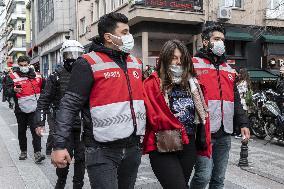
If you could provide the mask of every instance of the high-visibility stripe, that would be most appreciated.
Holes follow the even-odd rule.
[[[93,73],[94,72],[99,71],[107,69],[118,69],[120,68],[117,63],[113,62],[108,62],[110,63],[96,64],[91,65]],[[137,64],[129,62],[127,64],[127,68],[132,68],[141,70],[142,69],[142,65],[141,64]]]
[[[103,64],[104,62],[95,52],[91,52],[87,54],[97,63],[95,64]]]
[[[234,102],[224,101],[223,102],[224,119],[223,121],[224,127],[225,132],[231,134],[233,133],[233,123],[234,107]]]
[[[22,112],[26,113],[30,113],[35,111],[37,107],[37,99],[39,98],[39,94],[34,95],[34,94],[29,96],[18,98],[19,109],[20,108]]]
[[[139,64],[139,63],[136,57],[135,57],[131,55],[129,55],[133,62],[133,63],[138,64]]]
[[[208,64],[204,63],[203,59],[202,61],[198,63],[194,63],[194,68],[197,69],[209,69],[216,70],[216,69],[213,64]],[[221,65],[219,66],[219,70],[221,70],[226,71],[232,73],[236,73],[234,69],[232,69],[229,65],[225,66]]]
[[[93,132],[95,140],[101,142],[105,142],[112,141],[128,137],[132,134],[134,130],[132,117],[130,109],[130,101],[120,102],[101,106],[91,107],[91,112],[93,124]],[[136,119],[137,125],[140,127],[137,127],[137,135],[144,135],[145,130],[146,118],[144,102],[143,100],[134,100],[133,103]]]
[[[219,100],[209,100],[208,102],[208,106],[210,122],[210,127],[211,133],[215,133],[219,130],[221,126],[222,116],[221,105],[221,101]]]

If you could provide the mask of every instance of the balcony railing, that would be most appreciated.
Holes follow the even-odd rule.
[[[26,48],[24,47],[13,47],[10,51],[9,49],[8,55],[11,55],[16,52],[26,52]]]
[[[166,9],[182,10],[187,11],[198,12],[202,12],[203,10],[203,0],[185,0],[181,1],[173,0],[133,0],[133,5],[135,6],[139,5],[141,6],[157,8]]]

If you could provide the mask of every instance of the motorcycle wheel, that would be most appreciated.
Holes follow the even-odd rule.
[[[249,117],[250,123],[250,128],[252,132],[256,137],[260,139],[264,139],[267,135],[266,133],[263,125],[265,125],[255,116],[251,116]]]
[[[273,123],[268,123],[266,124],[265,124],[264,128],[267,135],[272,138],[275,137],[276,127],[277,126]]]

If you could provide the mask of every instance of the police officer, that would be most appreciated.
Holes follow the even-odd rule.
[[[49,134],[46,146],[46,154],[50,156],[53,145],[53,137],[56,113],[59,108],[60,101],[64,94],[68,86],[69,80],[71,75],[72,65],[78,57],[79,57],[83,54],[84,50],[83,46],[78,42],[74,40],[69,40],[69,36],[62,46],[61,51],[63,58],[63,67],[59,66],[53,74],[51,74],[47,80],[46,85],[39,99],[35,118],[37,127],[36,130],[37,134],[41,136],[44,127],[46,114],[49,127]],[[74,167],[73,188],[76,189],[82,188],[84,183],[83,182],[85,170],[84,159],[84,146],[80,139],[81,133],[81,122],[79,114],[73,125],[73,128],[68,143],[68,150],[71,155],[75,154],[74,155],[75,162]],[[57,168],[56,171],[58,178],[55,188],[60,189],[65,187],[67,177],[69,168],[69,164],[66,168]]]

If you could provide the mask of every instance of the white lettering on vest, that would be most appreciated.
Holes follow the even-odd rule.
[[[104,75],[105,78],[108,79],[114,77],[112,78],[116,78],[120,77],[120,72],[119,71],[115,71],[113,72],[105,72]]]

